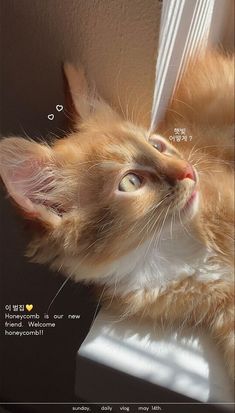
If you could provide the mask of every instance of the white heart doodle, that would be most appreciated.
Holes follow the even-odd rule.
[[[63,106],[61,105],[56,105],[56,110],[59,112],[63,110]]]
[[[54,118],[54,114],[49,114],[48,117],[49,120],[53,120]]]

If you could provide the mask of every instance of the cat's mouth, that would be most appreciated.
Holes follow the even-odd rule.
[[[185,205],[183,206],[182,210],[185,211],[190,207],[191,207],[196,200],[198,196],[198,190],[197,188],[193,190],[193,191],[186,201]]]
[[[192,209],[195,209],[196,211],[196,206],[198,202],[199,195],[198,184],[198,175],[195,169],[196,168],[193,168],[194,176],[194,185],[192,188],[191,192],[188,196],[184,204],[181,209],[182,212],[186,213],[190,211],[192,211]]]

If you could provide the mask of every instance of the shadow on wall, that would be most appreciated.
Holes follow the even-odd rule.
[[[55,113],[57,104],[64,104],[61,69],[61,65],[64,58],[63,45],[60,40],[62,33],[55,32],[52,25],[48,25],[46,11],[42,9],[40,14],[37,10],[37,1],[31,2],[23,0],[19,2],[4,0],[1,7],[2,23],[2,45],[1,49],[3,61],[1,77],[1,135],[19,134],[23,135],[27,134],[31,137],[44,137],[49,133],[56,133],[66,125],[65,118],[62,113],[57,114],[53,122],[47,119],[48,114]]]
[[[1,77],[1,135],[7,135],[25,132],[30,136],[44,136],[48,133],[58,132],[65,127],[65,119],[61,112],[52,122],[47,119],[47,115],[55,112],[55,104],[63,104],[63,93],[61,71],[61,63],[66,60],[83,62],[87,69],[88,76],[96,82],[98,89],[104,98],[118,106],[119,97],[122,106],[129,105],[129,115],[134,105],[134,113],[148,119],[150,114],[155,73],[156,48],[157,48],[161,3],[154,0],[146,2],[132,0],[108,1],[104,0],[96,1],[71,0],[65,2],[61,0],[49,0],[45,2],[38,0],[2,0],[1,5],[2,29],[1,33],[2,41],[1,49],[3,63]]]

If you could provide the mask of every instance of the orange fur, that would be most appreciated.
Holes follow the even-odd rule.
[[[0,144],[0,174],[9,194],[28,218],[36,220],[43,230],[35,234],[27,253],[35,262],[48,263],[55,269],[78,281],[91,282],[105,287],[104,302],[117,302],[121,311],[128,315],[139,314],[169,323],[206,326],[223,350],[230,373],[234,374],[233,358],[234,346],[233,326],[234,322],[234,283],[233,276],[234,254],[234,193],[233,170],[234,152],[233,134],[233,84],[234,80],[232,58],[215,52],[208,52],[206,56],[189,65],[173,97],[165,117],[157,131],[161,136],[150,136],[146,130],[124,120],[99,98],[90,94],[82,72],[76,71],[67,65],[66,70],[77,115],[75,119],[76,127],[73,133],[49,146],[17,138],[4,138]],[[192,265],[193,273],[187,273],[182,263],[178,263],[176,249],[180,244],[195,248],[195,255],[203,270]],[[120,191],[120,183],[124,175],[133,173],[142,181],[139,189],[129,193]],[[186,128],[186,134],[192,136],[192,142],[182,142],[170,143],[169,139],[174,133],[174,128]],[[162,253],[166,259],[170,274],[160,263]],[[176,259],[174,275],[169,257],[168,247],[172,253],[172,260]],[[154,141],[163,145],[163,152],[156,150],[153,146]],[[192,208],[189,199],[195,195],[199,197],[199,206],[192,200]],[[194,167],[199,180],[193,174],[189,161]],[[140,269],[146,269],[147,276],[142,276]],[[187,259],[187,252],[180,261]],[[185,231],[191,236],[185,239]],[[209,268],[208,275],[204,268]],[[154,270],[156,264],[156,280]]]

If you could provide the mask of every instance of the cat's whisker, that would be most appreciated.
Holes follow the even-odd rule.
[[[219,160],[215,158],[216,159],[204,159],[200,160],[195,164],[193,165],[196,166],[205,164],[209,166],[210,165],[218,164],[224,166],[233,167],[234,163],[233,161],[229,161]]]
[[[149,251],[151,246],[154,242],[156,243],[157,237],[155,241],[155,236],[159,230],[159,234],[160,233],[159,229],[162,228],[162,222],[164,225],[164,218],[163,218],[162,217],[162,214],[165,212],[163,208],[158,218],[154,223],[151,228],[151,233],[153,230],[153,234],[148,245],[148,247],[145,253],[144,258],[144,260],[147,256],[148,252]],[[162,218],[162,219],[161,221],[161,217]],[[155,225],[155,229],[154,227]]]
[[[180,98],[175,98],[172,100],[178,102],[182,103],[194,112],[196,112],[193,107],[193,106],[188,104],[184,101],[179,99]]]
[[[118,101],[119,107],[121,111],[123,119],[127,119],[126,118],[125,110],[123,109],[123,105],[122,105],[119,92],[120,88],[120,82],[119,84],[121,72],[121,65],[120,68],[119,68],[115,83],[116,83],[116,93]]]
[[[196,144],[194,144],[190,151],[188,155],[188,161],[191,162],[191,159],[194,154],[194,152],[193,152],[195,148]]]
[[[151,227],[151,231],[150,231],[149,226],[151,224],[152,220],[152,218],[155,218],[155,214],[151,217],[150,218],[147,223],[147,235],[150,232],[152,232],[153,227],[155,226],[158,221],[158,217],[157,217],[156,221],[155,219]],[[142,238],[139,242],[137,247],[135,248],[138,249],[140,245],[141,245],[145,238],[146,237],[145,234],[142,237]],[[140,235],[139,233],[138,236]]]
[[[131,122],[136,124],[138,118],[137,118],[135,110],[137,109],[135,108],[138,108],[140,100],[140,96],[137,96],[137,95],[134,90],[133,92],[135,93],[135,100],[134,98],[135,103],[133,104],[132,105],[131,118]]]
[[[49,312],[53,304],[60,293],[68,282],[74,275],[74,271],[72,271],[69,275],[64,281],[59,288],[51,301],[46,311],[46,314],[49,314]],[[63,267],[63,263],[62,263],[59,268],[59,270]]]
[[[126,108],[126,115],[125,119],[130,122],[131,122],[131,119],[129,117],[129,102],[126,102],[126,106],[125,104]]]
[[[129,117],[129,105],[131,98],[131,94],[133,91],[133,90],[132,88],[130,92],[130,86],[128,85],[129,86],[125,88],[125,97],[124,95],[123,99],[125,103],[125,111],[124,120],[129,121],[131,121]]]
[[[200,164],[200,162],[204,162],[206,159],[205,155],[203,154],[199,159],[197,155],[196,162],[193,160],[194,153],[193,155],[192,153],[191,162],[194,166],[196,166]]]
[[[184,116],[175,110],[171,109],[173,108],[168,108],[168,111],[174,113],[183,119],[186,119],[185,116]]]
[[[102,299],[103,298],[106,287],[106,285],[104,285],[104,286],[101,293],[95,309],[95,310],[90,326],[89,331],[91,330],[95,321],[95,319],[97,315]]]
[[[114,285],[113,292],[111,298],[111,299],[108,305],[105,306],[105,308],[106,310],[110,308],[112,304],[116,294],[117,290],[117,286],[120,281],[119,279],[118,281],[118,274],[116,274]]]
[[[215,145],[209,145],[197,147],[199,148],[196,150],[196,152],[207,148],[210,148],[217,147],[215,148],[220,147],[224,148],[227,147],[234,147],[234,145],[233,144],[227,145],[229,144],[224,145],[226,144],[219,144]]]
[[[224,171],[222,170],[217,170],[209,168],[205,168],[201,169],[200,167],[199,173],[204,173],[202,172],[210,174],[217,173],[224,173]]]
[[[172,205],[173,201],[169,204],[169,205],[167,209],[166,214],[165,214],[163,222],[161,227],[159,233],[157,240],[157,241],[154,246],[154,250],[155,248],[157,251],[159,243],[161,240],[161,236],[164,228],[164,224],[165,224],[168,213]]]
[[[178,213],[179,219],[182,227],[185,232],[185,234],[186,232],[188,236],[195,241],[197,241],[195,237],[194,238],[190,232],[189,232],[187,228],[183,223],[181,216],[181,212],[179,209]]]
[[[136,123],[141,125],[142,120],[146,120],[144,119],[150,116],[149,115],[151,114],[151,109],[147,111],[144,109],[147,107],[149,107],[149,103],[147,99],[145,103],[144,104],[143,106],[143,104],[139,106],[139,111],[137,112],[136,119]],[[143,98],[142,100],[144,100]]]
[[[154,229],[155,225],[158,221],[159,216],[162,216],[160,215],[162,214],[158,215],[157,219],[155,222],[154,220],[150,228],[148,228],[148,232],[151,233],[152,233],[153,229]],[[167,196],[166,195],[164,201],[169,197]],[[161,211],[164,212],[164,209]]]
[[[157,210],[163,203],[168,197],[168,194],[166,194],[166,195],[161,201],[157,203],[157,205],[152,206],[152,207],[148,212],[149,216],[147,221],[145,224],[138,233],[138,238],[140,235],[140,234],[144,232],[145,228],[147,228],[147,233],[149,233],[149,225],[152,221],[152,219],[156,217],[156,212]],[[140,226],[139,225],[138,220],[131,228],[129,232],[129,233],[134,232],[136,231],[136,227]],[[145,233],[138,244],[137,248],[141,245],[145,237]],[[156,221],[154,221],[153,225],[155,225]]]
[[[173,211],[171,219],[171,223],[170,228],[171,239],[173,240],[173,223],[175,223],[174,219],[175,213],[175,211]]]
[[[74,122],[74,116],[70,113],[72,112],[69,112],[65,107],[63,112],[66,118],[72,123]]]
[[[151,237],[144,255],[143,261],[145,261],[146,258],[152,244],[154,240],[156,234],[160,225],[161,225],[161,219],[163,212],[164,214],[164,208],[160,213],[157,219],[154,223],[152,227],[151,228],[151,233],[153,230],[153,234],[152,237]]]
[[[65,280],[62,284],[60,288],[58,290],[54,297],[51,301],[46,311],[47,315],[49,312],[51,307],[59,294],[69,280],[72,276],[72,275],[67,278]]]

